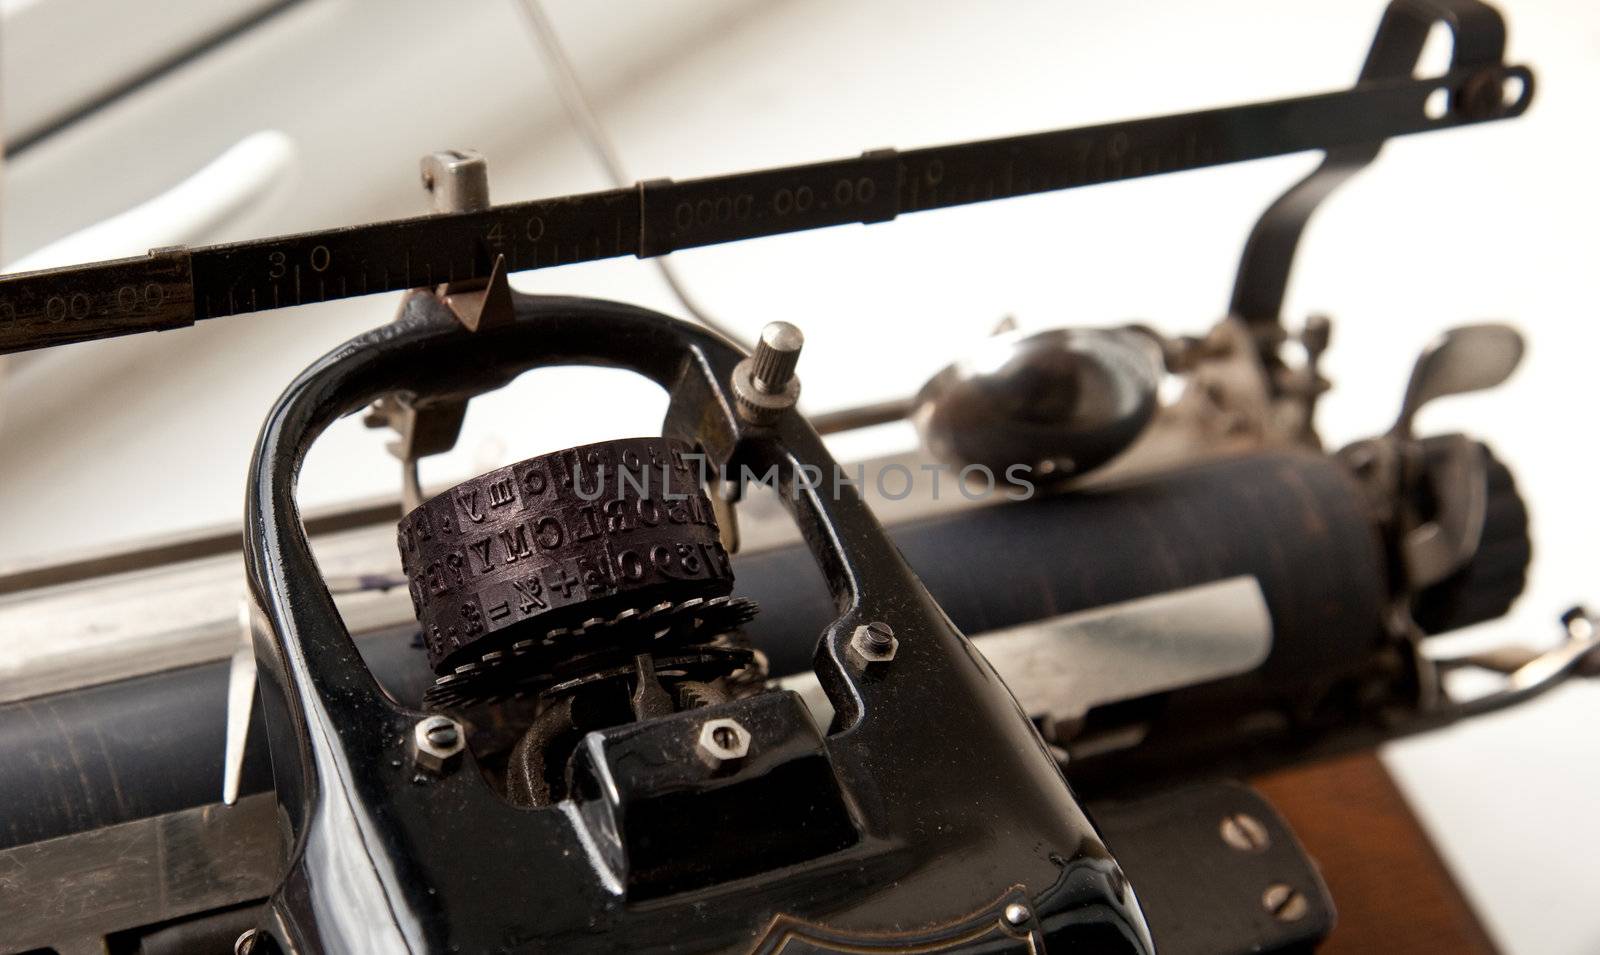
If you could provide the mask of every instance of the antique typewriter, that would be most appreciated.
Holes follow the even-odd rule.
[[[1386,139],[1517,118],[1535,95],[1531,69],[1504,61],[1503,19],[1479,0],[1395,0],[1384,14],[1356,84],[1338,92],[1094,126],[495,205],[483,156],[463,149],[423,158],[428,216],[0,277],[0,351],[19,352],[408,288],[395,320],[348,341],[291,381],[259,430],[242,530],[0,576],[0,621],[42,620],[68,644],[89,607],[130,607],[143,636],[62,669],[41,656],[29,697],[0,705],[0,952],[538,952],[593,951],[1230,953],[1315,951],[1333,929],[1340,898],[1315,847],[1250,779],[1515,705],[1597,665],[1594,617],[1573,608],[1553,650],[1428,653],[1434,637],[1502,616],[1523,591],[1530,554],[1527,511],[1510,467],[1476,434],[1419,434],[1414,419],[1429,401],[1500,386],[1520,363],[1524,340],[1507,324],[1451,327],[1420,355],[1391,428],[1340,449],[1325,448],[1315,425],[1329,321],[1284,326],[1282,301],[1301,232],[1319,201],[1377,157]],[[731,242],[1315,150],[1326,158],[1264,213],[1246,242],[1226,317],[1185,337],[1138,325],[997,331],[906,398],[808,417],[800,412],[804,329],[775,321],[748,345],[712,326],[605,299],[514,292],[510,273]],[[564,364],[625,369],[668,394],[661,429],[546,453],[445,488],[423,488],[417,462],[455,446],[469,402],[531,370]],[[314,442],[341,416],[393,431],[397,494],[371,507],[312,513],[297,502],[298,472]],[[820,437],[904,419],[922,438],[917,452],[838,463]],[[1454,35],[1444,75],[1412,75],[1425,38],[1440,23]],[[1490,688],[1464,696],[1447,677],[1479,670]],[[231,588],[242,560],[249,599],[231,604]]]

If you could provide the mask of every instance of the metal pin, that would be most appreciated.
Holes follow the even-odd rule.
[[[241,601],[238,610],[238,645],[230,660],[222,800],[225,805],[234,805],[238,798],[252,709],[257,685],[257,668],[252,639],[251,610],[248,601]]]

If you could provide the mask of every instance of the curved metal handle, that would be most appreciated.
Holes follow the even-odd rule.
[[[1133,939],[1145,937],[1135,901],[1115,887],[1120,874],[1068,789],[1059,768],[1003,683],[928,595],[852,486],[808,478],[833,473],[834,460],[802,417],[791,409],[766,428],[752,428],[736,416],[727,383],[743,353],[703,328],[630,306],[586,299],[515,296],[512,320],[468,332],[433,293],[408,297],[397,322],[358,337],[322,359],[290,385],[263,426],[247,493],[246,566],[257,609],[254,634],[278,798],[296,841],[288,875],[273,902],[270,931],[315,949],[343,950],[349,937],[401,951],[438,949],[451,922],[494,925],[495,912],[618,912],[601,876],[590,870],[581,824],[559,807],[523,809],[504,801],[467,768],[420,786],[397,748],[420,716],[387,697],[364,665],[314,561],[294,499],[298,472],[309,447],[332,422],[395,390],[431,398],[482,391],[484,384],[545,365],[586,364],[626,368],[657,382],[671,395],[663,433],[699,446],[711,464],[771,470],[841,612],[818,641],[815,669],[840,718],[826,745],[830,763],[853,803],[864,840],[852,852],[873,857],[894,850],[905,888],[865,893],[881,902],[884,891],[900,891],[902,905],[924,904],[916,885],[958,886],[960,912],[980,904],[965,855],[951,846],[981,844],[1017,883],[1033,891],[1039,917],[1077,905],[1084,896],[1049,888],[1072,874]],[[892,672],[866,675],[849,662],[852,631],[869,621],[890,621],[900,644]],[[463,884],[462,858],[493,860],[500,888],[518,897],[512,904]],[[904,726],[934,712],[962,735],[954,750],[945,734],[904,732]],[[918,827],[956,800],[966,808],[959,823],[932,837]],[[938,785],[883,768],[889,756],[909,767],[941,766]],[[511,845],[543,847],[540,853],[505,851]]]
[[[247,514],[260,516],[247,524],[249,572],[255,597],[290,651],[297,649],[308,658],[305,676],[320,685],[329,673],[360,672],[360,664],[309,551],[294,494],[300,465],[309,447],[330,423],[397,389],[423,398],[481,392],[484,382],[504,381],[537,367],[574,364],[620,367],[650,378],[669,392],[671,400],[663,432],[702,448],[712,466],[746,465],[759,474],[775,467],[790,503],[845,618],[880,609],[887,593],[900,602],[908,591],[926,595],[851,486],[807,487],[798,475],[834,473],[834,460],[799,414],[786,414],[769,429],[753,429],[734,413],[732,397],[724,385],[743,353],[711,332],[640,308],[591,299],[515,296],[515,320],[501,327],[467,333],[440,300],[428,293],[408,298],[396,323],[359,337],[324,358],[292,384],[269,417],[258,444],[247,500]],[[364,705],[382,698],[376,684],[341,677],[323,687],[330,697]],[[947,627],[929,600],[926,620]]]
[[[1228,312],[1246,322],[1255,336],[1263,362],[1269,370],[1282,367],[1277,350],[1283,336],[1280,314],[1299,239],[1316,208],[1329,194],[1375,159],[1384,144],[1378,141],[1328,149],[1323,161],[1309,175],[1291,187],[1264,212],[1245,242]],[[1494,69],[1502,65],[1505,42],[1505,25],[1497,10],[1478,0],[1393,0],[1383,15],[1359,77],[1359,82],[1410,77],[1433,24],[1444,23],[1454,35],[1451,70]],[[1464,108],[1462,90],[1452,94],[1452,109]],[[1492,77],[1498,92],[1499,77]],[[1524,90],[1523,100],[1532,90]]]

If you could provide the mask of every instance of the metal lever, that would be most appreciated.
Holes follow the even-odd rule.
[[[432,153],[421,160],[422,184],[430,195],[434,212],[440,214],[475,212],[489,209],[491,205],[486,160],[476,150],[446,150]],[[488,276],[476,276],[439,285],[436,291],[466,328],[473,331],[510,322],[512,310],[505,257],[496,254]]]
[[[1470,77],[1450,86],[1448,114],[1464,118],[1496,114],[1511,108],[1504,84],[1505,25],[1498,11],[1479,0],[1394,0],[1386,8],[1358,79],[1364,82],[1411,77],[1432,27],[1439,22],[1450,28],[1453,39],[1451,73],[1466,71]],[[1342,184],[1370,164],[1382,150],[1384,136],[1327,149],[1324,161],[1276,200],[1260,217],[1244,247],[1234,285],[1228,314],[1243,320],[1252,330],[1264,365],[1274,374],[1283,366],[1277,350],[1284,338],[1280,315],[1299,238],[1319,204]]]
[[[1567,638],[1551,649],[1537,653],[1506,648],[1494,653],[1438,660],[1435,665],[1441,673],[1470,667],[1506,673],[1506,683],[1502,689],[1472,699],[1446,702],[1444,710],[1452,716],[1470,716],[1504,708],[1548,691],[1575,674],[1594,675],[1600,662],[1600,630],[1597,626],[1597,617],[1584,607],[1576,606],[1564,613],[1561,619]]]
[[[1402,483],[1431,482],[1435,511],[1429,518],[1406,531],[1400,544],[1411,587],[1420,588],[1437,583],[1465,564],[1478,548],[1486,513],[1487,495],[1485,464],[1476,443],[1458,435],[1447,441],[1434,467],[1424,467],[1419,460],[1413,430],[1415,416],[1427,403],[1438,398],[1492,388],[1504,382],[1516,368],[1524,351],[1523,340],[1518,332],[1502,323],[1453,327],[1430,342],[1417,359],[1398,417],[1387,438]]]
[[[387,447],[402,463],[402,503],[407,512],[422,504],[423,497],[418,466],[419,459],[449,451],[456,444],[471,395],[440,396],[421,402],[409,396],[391,395],[375,403],[363,419],[368,428],[391,428],[399,437]],[[491,207],[485,157],[473,150],[443,150],[425,156],[421,162],[421,180],[437,215],[480,211]],[[441,284],[434,291],[467,330],[477,332],[511,323],[514,314],[504,255],[495,255],[489,274]]]
[[[1488,389],[1504,383],[1518,366],[1524,352],[1524,342],[1521,334],[1508,325],[1492,323],[1456,327],[1446,331],[1428,344],[1415,362],[1398,417],[1390,433],[1406,440],[1412,436],[1414,419],[1421,407],[1438,398]]]

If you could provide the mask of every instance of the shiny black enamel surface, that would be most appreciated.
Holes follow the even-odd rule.
[[[697,444],[715,461],[779,467],[787,484],[800,464],[833,469],[822,443],[797,414],[760,433],[738,422],[722,386],[741,354],[704,330],[638,308],[589,300],[518,296],[514,323],[470,334],[429,294],[409,298],[399,320],[333,351],[294,382],[268,418],[258,446],[247,503],[247,567],[260,614],[256,636],[277,792],[294,840],[290,873],[273,902],[271,932],[287,949],[302,951],[738,950],[754,947],[770,925],[821,925],[833,936],[874,935],[881,944],[940,935],[937,926],[967,924],[1003,900],[1029,899],[1033,918],[1007,937],[1019,948],[1048,935],[1073,951],[1148,951],[1148,935],[1128,885],[1076,803],[1049,754],[1004,687],[931,599],[852,488],[800,490],[790,504],[841,614],[821,635],[814,664],[844,722],[826,741],[826,755],[860,837],[850,847],[774,871],[643,901],[627,896],[598,854],[576,806],[516,809],[490,790],[471,764],[448,776],[419,782],[406,757],[406,738],[419,714],[389,700],[363,666],[308,550],[294,497],[297,470],[308,447],[332,421],[395,389],[431,395],[557,363],[625,367],[658,382],[672,395],[663,433]],[[849,663],[845,646],[855,625],[877,619],[894,626],[900,649],[891,666],[862,674]]]

